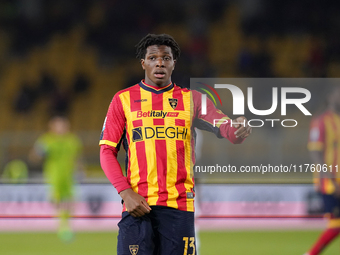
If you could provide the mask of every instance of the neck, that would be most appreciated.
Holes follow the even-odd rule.
[[[161,88],[166,86],[171,83],[171,80],[170,79],[165,82],[159,83],[160,84],[156,83],[155,83],[152,81],[147,77],[145,77],[145,83],[149,85]]]

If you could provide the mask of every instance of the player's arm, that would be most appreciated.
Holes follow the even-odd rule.
[[[28,155],[29,161],[30,161],[35,164],[37,164],[41,162],[43,158],[41,155],[37,154],[35,150],[33,149],[31,149]]]
[[[43,159],[45,154],[46,154],[46,146],[44,145],[42,137],[40,137],[35,143],[33,147],[29,152],[28,157],[29,161],[33,163],[33,164],[37,164],[41,163]]]
[[[103,171],[112,184],[117,190],[124,202],[128,212],[135,217],[140,217],[151,210],[146,201],[143,197],[133,191],[127,179],[123,174],[119,163],[117,159],[117,155],[122,137],[124,132],[126,121],[122,104],[118,95],[116,94],[111,103],[108,111],[101,136],[100,145],[101,145],[100,154],[100,160]]]
[[[118,161],[117,158],[118,149],[114,147],[106,145],[102,145],[100,149],[100,160],[102,168],[107,177],[116,189],[123,200],[128,211],[132,216],[136,217],[140,217],[147,213],[149,213],[151,209],[147,203],[144,197],[136,193],[132,190],[130,185],[127,180],[127,178],[123,175],[122,170]]]
[[[238,144],[243,142],[245,138],[249,136],[252,130],[248,123],[247,119],[243,116],[236,119],[232,120],[220,110],[216,109],[214,105],[210,99],[207,99],[207,114],[201,114],[201,93],[196,91],[192,91],[192,96],[193,100],[194,108],[195,123],[194,124],[197,128],[215,133],[216,136],[220,138],[224,137],[230,141],[234,144]]]

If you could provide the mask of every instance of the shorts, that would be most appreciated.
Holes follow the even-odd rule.
[[[117,255],[196,255],[194,219],[194,212],[181,211],[173,208],[162,206],[151,206],[152,209],[149,214],[139,218],[132,217],[128,212],[123,212],[121,221],[118,224],[119,229],[117,251]]]
[[[330,218],[339,218],[340,220],[340,198],[336,197],[333,195],[322,194],[322,197],[324,205],[324,210],[326,214],[330,214]]]

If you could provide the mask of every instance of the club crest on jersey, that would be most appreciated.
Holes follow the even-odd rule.
[[[139,249],[139,245],[129,245],[129,248],[132,255],[137,255]]]
[[[170,107],[171,106],[174,110],[176,108],[178,103],[178,99],[172,98],[167,99],[169,100]]]

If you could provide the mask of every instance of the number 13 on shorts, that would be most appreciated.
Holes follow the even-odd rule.
[[[195,237],[183,237],[183,241],[185,242],[184,248],[184,252],[183,255],[195,255]],[[188,254],[188,247],[192,248],[192,253],[190,254]],[[189,242],[190,240],[190,244]]]

